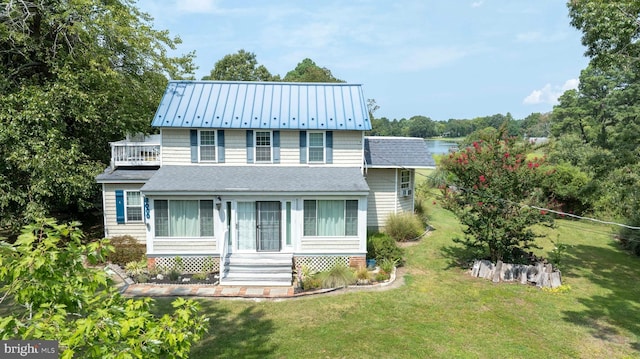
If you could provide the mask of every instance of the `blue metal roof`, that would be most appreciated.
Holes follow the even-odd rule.
[[[153,127],[194,128],[263,129],[341,130],[371,130],[371,125],[361,85],[357,84],[331,83],[240,82],[223,81],[170,81],[152,122]]]

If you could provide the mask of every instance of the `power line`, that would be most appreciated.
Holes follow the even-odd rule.
[[[627,225],[628,224],[618,223],[619,222],[606,221],[594,218],[581,216],[574,214],[542,207],[518,203],[512,201],[497,197],[491,198],[485,195],[484,197],[508,203],[515,204],[539,210],[554,213],[559,215],[593,222],[602,224],[611,225],[617,226],[633,230],[640,230],[640,227]],[[404,166],[394,163],[394,161],[388,159],[383,156],[377,154],[375,155],[385,160],[390,164],[398,166],[398,168],[406,170],[411,170]],[[436,177],[428,176],[416,171],[414,173],[428,179],[436,179]],[[457,188],[467,191],[473,192],[478,194],[475,190],[461,187]]]

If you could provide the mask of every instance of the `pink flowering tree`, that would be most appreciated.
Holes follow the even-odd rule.
[[[553,226],[553,218],[545,211],[533,207],[545,207],[546,202],[539,187],[548,170],[543,169],[544,158],[528,158],[527,154],[530,149],[526,142],[512,138],[503,138],[500,132],[489,138],[475,142],[470,146],[444,158],[441,163],[441,168],[447,175],[447,184],[441,186],[444,199],[443,204],[445,208],[455,213],[464,226],[464,238],[454,239],[472,251],[475,256],[496,260],[523,262],[527,259],[527,250],[535,246],[535,239],[542,236],[534,231],[533,226],[538,224]]]

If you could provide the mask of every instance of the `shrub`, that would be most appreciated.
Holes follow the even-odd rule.
[[[136,277],[147,272],[147,265],[146,261],[142,260],[140,261],[127,263],[124,268],[127,275],[131,277]]]
[[[381,271],[382,272],[378,272],[375,276],[375,280],[378,282],[382,282],[387,280],[391,277],[390,276],[388,273]]]
[[[358,281],[358,283],[368,283],[372,279],[372,275],[366,267],[360,267],[355,271],[355,276]]]
[[[352,269],[343,265],[335,264],[330,270],[317,273],[315,277],[320,280],[322,288],[334,288],[345,287],[355,282],[355,275]]]
[[[385,259],[395,260],[398,264],[402,264],[403,259],[402,259],[404,252],[402,248],[399,248],[395,240],[388,235],[383,233],[376,233],[368,238],[367,245],[368,257],[372,259],[376,259],[376,261],[381,262]]]
[[[302,282],[302,289],[305,290],[310,290],[317,289],[321,287],[321,282],[318,278],[312,277],[306,277]]]
[[[107,254],[107,260],[122,267],[123,267],[130,262],[137,262],[143,260],[146,254],[146,247],[144,244],[140,243],[133,237],[129,235],[125,235],[121,236],[115,236],[110,239],[110,243],[114,248],[114,252]]]
[[[397,214],[391,213],[387,218],[384,232],[386,233],[394,239],[401,242],[417,239],[424,231],[425,226],[419,216],[415,214],[407,212]]]
[[[380,269],[385,272],[388,273],[392,273],[394,268],[396,267],[398,263],[397,260],[394,260],[386,258],[380,264]]]

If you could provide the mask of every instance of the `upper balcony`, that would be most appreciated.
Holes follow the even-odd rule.
[[[111,166],[114,168],[126,166],[132,167],[139,166],[160,166],[161,162],[160,135],[151,135],[145,136],[137,135],[135,136],[127,136],[128,139],[110,143],[111,149]]]

